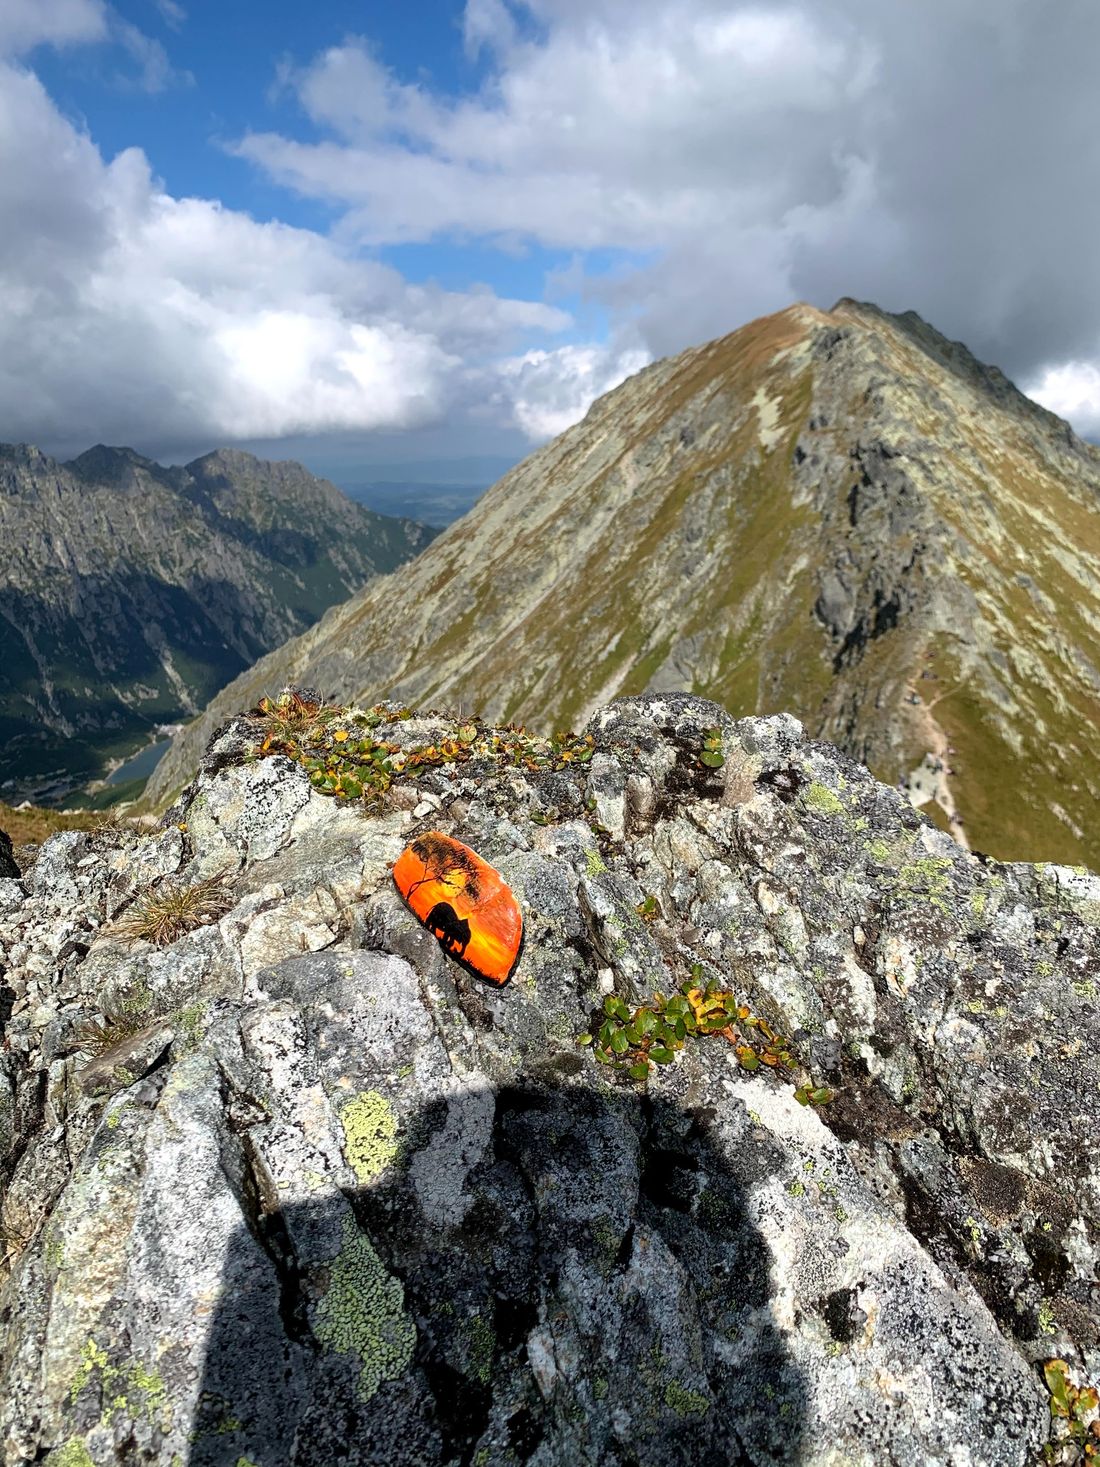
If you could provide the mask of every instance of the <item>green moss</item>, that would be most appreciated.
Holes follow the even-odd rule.
[[[329,1286],[316,1311],[314,1333],[325,1349],[335,1353],[354,1355],[360,1363],[359,1392],[363,1400],[371,1399],[383,1381],[396,1379],[409,1367],[416,1339],[415,1325],[405,1312],[402,1283],[390,1277],[373,1246],[351,1218],[344,1221],[342,1250],[332,1264]]]
[[[47,1459],[48,1467],[94,1467],[94,1463],[81,1437],[72,1437],[62,1446],[51,1452]]]
[[[696,1415],[701,1416],[706,1414],[710,1407],[710,1403],[706,1396],[686,1388],[677,1380],[672,1380],[667,1384],[664,1395],[665,1404],[671,1408],[678,1416]]]
[[[361,1183],[365,1184],[379,1174],[394,1161],[398,1154],[399,1148],[395,1140],[397,1125],[391,1107],[381,1094],[374,1090],[361,1093],[341,1107],[340,1116],[345,1135],[344,1151],[348,1163]]]
[[[844,806],[835,792],[826,786],[815,782],[808,787],[803,796],[806,804],[812,809],[820,813],[832,816],[844,814]]]

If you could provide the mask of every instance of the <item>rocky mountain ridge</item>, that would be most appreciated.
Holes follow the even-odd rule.
[[[221,720],[286,682],[307,682],[345,700],[443,701],[544,730],[579,725],[609,697],[646,690],[686,690],[714,698],[736,715],[791,712],[892,783],[904,782],[935,822],[961,840],[1000,857],[1100,863],[1100,453],[988,366],[917,318],[846,300],[827,313],[801,304],[646,369],[596,403],[586,418],[507,475],[418,562],[330,611],[321,622],[244,673],[174,744],[149,789],[161,806],[191,777],[206,739]]]
[[[20,879],[0,879],[0,950],[5,998],[0,1097],[9,1278],[0,1301],[0,1440],[5,1464],[416,1465],[662,1467],[703,1463],[1001,1467],[1082,1459],[1100,1367],[1100,878],[1062,866],[1003,865],[967,852],[834,747],[810,740],[792,717],[734,720],[715,704],[673,693],[626,699],[594,713],[585,740],[556,742],[408,709],[348,710],[288,742],[271,714],[228,722],[162,829],[54,835]],[[431,827],[465,840],[501,871],[522,904],[528,935],[514,979],[498,992],[457,967],[401,903],[389,873],[404,845]],[[610,1011],[713,981],[790,1043],[786,1070],[755,1066],[722,1037],[694,1038],[639,1085],[576,1042]],[[202,891],[203,923],[159,946],[148,938],[150,902]],[[808,1076],[832,1097],[818,1108],[799,1104],[795,1083]],[[1066,1419],[1051,1419],[1052,1389],[1083,1390]],[[357,761],[370,801],[342,781],[342,760]]]
[[[380,572],[389,571],[427,545],[433,533],[411,521],[375,515],[295,463],[267,463],[235,449],[213,452],[183,467],[163,467],[130,450],[97,446],[64,465],[25,445],[0,447],[0,541],[6,551],[0,569],[0,794],[10,803],[55,798],[93,778],[153,737],[155,727],[193,716],[228,680]]]

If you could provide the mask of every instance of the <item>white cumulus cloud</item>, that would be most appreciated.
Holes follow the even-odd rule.
[[[92,441],[193,443],[340,431],[411,427],[439,420],[484,390],[485,363],[537,332],[559,331],[570,322],[564,311],[536,302],[502,299],[485,287],[461,293],[411,284],[382,263],[354,258],[314,232],[254,220],[209,200],[172,198],[158,185],[142,152],[131,148],[107,163],[89,138],[61,115],[31,71],[0,62],[0,322],[0,437],[79,445]]]
[[[1089,435],[1100,435],[1100,364],[1096,361],[1072,361],[1053,367],[1049,367],[1023,385],[1023,390],[1032,398],[1046,408],[1073,423],[1079,432]]]
[[[532,440],[539,441],[559,434],[584,416],[592,402],[647,365],[649,358],[645,350],[635,349],[616,353],[602,347],[573,345],[549,350],[532,350],[502,363],[503,391],[510,403],[517,423]]]

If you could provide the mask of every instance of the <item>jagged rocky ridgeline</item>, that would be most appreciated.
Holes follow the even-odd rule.
[[[129,449],[98,446],[65,465],[26,445],[0,445],[0,775],[0,795],[9,802],[54,800],[104,773],[153,737],[156,726],[192,717],[230,679],[371,579],[407,560],[431,540],[434,531],[410,521],[374,514],[298,464],[265,462],[239,450],[215,451],[183,467],[159,465]]]
[[[221,721],[283,682],[309,683],[343,699],[401,698],[416,707],[442,702],[545,730],[582,726],[595,708],[620,695],[675,688],[713,698],[737,716],[790,712],[893,785],[903,780],[939,827],[997,858],[1100,864],[1100,451],[918,317],[845,300],[826,313],[801,304],[647,368],[595,403],[584,419],[513,470],[411,564],[361,592],[240,676],[172,745],[151,781],[149,795],[162,809],[193,774],[209,736]]]
[[[1028,1464],[1039,1456],[1053,1426],[1042,1362],[1059,1357],[1078,1388],[1100,1370],[1097,1227],[1100,1216],[1100,879],[1065,867],[1003,866],[962,851],[890,789],[787,717],[733,721],[712,703],[672,694],[623,700],[597,712],[581,750],[422,716],[328,724],[327,744],[397,745],[371,805],[324,796],[292,758],[248,758],[264,727],[238,718],[214,739],[200,773],[160,832],[61,833],[22,878],[0,880],[0,944],[6,989],[3,1224],[10,1268],[0,1325],[4,1463],[106,1464],[540,1464]],[[528,938],[512,983],[496,991],[456,966],[401,902],[390,867],[418,830],[451,832],[498,867],[522,903]],[[687,980],[716,980],[790,1042],[790,1074],[750,1069],[722,1037],[691,1038],[641,1086],[576,1043],[614,995],[630,1008]],[[200,891],[205,924],[160,947],[145,939],[153,893]],[[795,1085],[808,1078],[835,1097],[820,1108],[798,1104]],[[1052,1460],[1075,1461],[1069,1426],[1062,1422]]]

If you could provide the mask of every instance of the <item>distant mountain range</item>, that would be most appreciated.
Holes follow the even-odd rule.
[[[467,512],[488,487],[488,483],[472,484],[425,483],[401,480],[379,480],[340,485],[344,492],[355,501],[386,515],[409,515],[419,522],[442,529]]]
[[[238,451],[218,451],[182,467],[163,467],[128,449],[98,446],[63,465],[24,444],[0,448],[0,799],[53,800],[105,773],[111,765],[147,741],[158,725],[177,723],[198,713],[224,684],[377,575],[401,565],[429,543],[435,532],[408,519],[378,516],[294,462],[268,463]]]
[[[361,702],[388,696],[550,728],[581,725],[595,705],[643,689],[690,689],[720,701],[736,715],[790,711],[893,783],[905,782],[935,821],[994,856],[1100,863],[1100,452],[918,317],[844,300],[827,313],[800,304],[646,369],[595,404],[584,420],[510,472],[416,561],[362,591],[240,676],[177,738],[147,791],[161,805],[191,774],[215,723],[290,680]]]

